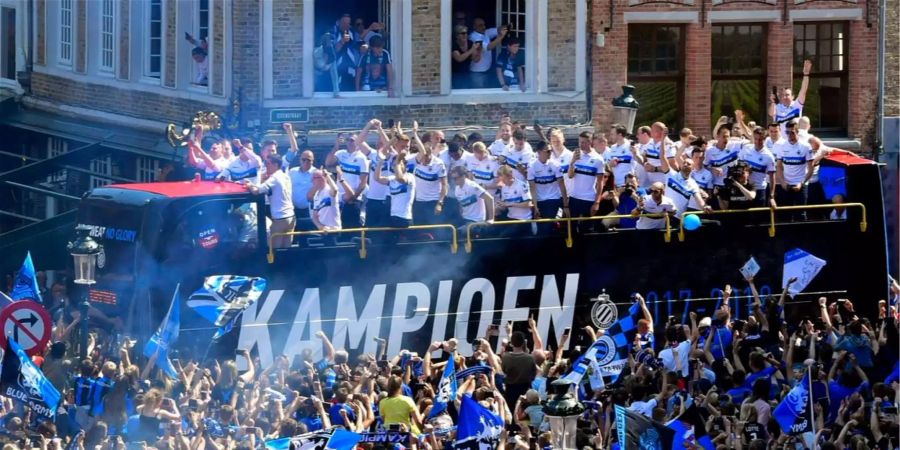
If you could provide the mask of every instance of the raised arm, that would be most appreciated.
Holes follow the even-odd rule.
[[[812,60],[805,60],[803,68],[803,76],[800,89],[797,96],[797,100],[802,106],[805,102],[807,93],[809,85],[809,75],[812,68]]]
[[[324,358],[330,362],[334,362],[335,350],[331,342],[325,334],[324,332],[320,331],[316,333],[316,337],[321,340],[324,348]]]

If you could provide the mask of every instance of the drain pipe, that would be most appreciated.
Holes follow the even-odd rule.
[[[878,67],[878,100],[876,113],[875,144],[873,151],[876,161],[878,161],[884,150],[883,121],[884,117],[885,74],[885,63],[886,13],[886,0],[880,0],[879,36]]]

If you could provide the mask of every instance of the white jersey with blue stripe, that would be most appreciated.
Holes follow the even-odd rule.
[[[404,183],[399,182],[397,175],[391,175],[387,177],[389,182],[388,186],[391,199],[390,208],[391,216],[411,220],[412,218],[412,208],[415,191],[415,177],[405,172],[403,176]]]
[[[605,163],[603,155],[593,151],[589,153],[584,153],[578,160],[573,162],[574,168],[574,175],[571,189],[568,193],[571,198],[587,201],[594,202],[597,194],[596,187],[596,180],[598,176],[603,176],[605,172]]]
[[[501,187],[501,197],[504,203],[508,205],[515,203],[519,203],[531,200],[531,195],[528,187],[523,181],[513,180],[512,185],[508,186],[505,185]],[[508,217],[512,219],[527,220],[532,218],[532,208],[528,207],[512,206],[508,206]]]
[[[447,175],[446,168],[443,162],[438,158],[432,157],[429,164],[424,164],[419,161],[413,160],[414,165],[413,174],[416,178],[415,200],[420,201],[436,201],[440,199],[440,192],[442,181]]]
[[[689,207],[697,210],[702,209],[696,199],[696,194],[700,192],[700,188],[695,180],[690,176],[686,178],[678,171],[671,169],[666,176],[666,187],[665,196],[671,199],[675,206],[676,216],[680,218],[683,212]]]
[[[359,150],[352,152],[345,150],[338,150],[334,155],[343,173],[343,177],[352,189],[357,189],[361,181],[361,176],[364,174],[368,175],[369,171],[369,159]],[[338,183],[339,193],[342,197],[344,193],[343,183]]]
[[[744,161],[751,169],[750,180],[758,189],[765,189],[768,185],[768,179],[770,174],[775,172],[775,158],[772,152],[764,147],[760,150],[756,149],[754,144],[746,144],[742,149],[740,156],[740,160]]]
[[[783,178],[786,183],[793,185],[802,183],[805,179],[808,168],[807,162],[814,159],[814,154],[811,148],[808,144],[798,140],[796,143],[792,144],[788,141],[784,141],[778,147],[777,160],[782,162],[783,166]]]
[[[486,220],[486,206],[482,197],[486,192],[484,188],[478,183],[467,178],[462,186],[454,185],[454,196],[457,200],[461,209],[461,215],[464,220],[478,222],[482,222]]]
[[[625,185],[625,179],[628,174],[634,174],[634,162],[631,148],[632,144],[630,140],[625,139],[622,144],[614,144],[610,146],[604,154],[606,160],[611,162],[615,161],[616,164],[612,167],[612,171],[616,187],[621,187]]]
[[[536,201],[553,200],[561,199],[562,194],[558,181],[562,176],[560,166],[554,159],[549,159],[545,164],[537,160],[528,168],[527,175],[527,181],[535,183],[535,187]]]
[[[216,178],[224,179],[235,182],[245,180],[249,180],[254,184],[260,184],[260,174],[261,160],[258,155],[248,152],[249,156],[247,160],[238,157],[231,161],[227,168],[220,173]]]
[[[786,136],[786,122],[792,119],[798,119],[802,116],[803,104],[797,100],[793,100],[789,106],[786,106],[782,103],[777,103],[775,107],[775,121],[780,124],[782,136]]]
[[[695,168],[693,169],[691,174],[691,178],[695,180],[700,188],[707,190],[713,189],[713,174],[709,170],[704,167],[700,167],[699,169]]]
[[[479,160],[474,155],[466,161],[466,167],[477,183],[483,186],[494,183],[497,176],[497,171],[499,167],[499,163],[489,155],[485,155],[484,159]]]
[[[393,161],[395,156],[391,154],[387,155],[386,157],[379,152],[372,152],[370,155],[371,159],[370,172],[370,180],[374,180],[375,173],[378,166],[381,165],[381,176],[387,178],[393,175],[392,168]],[[389,189],[388,185],[376,182],[370,182],[366,195],[366,199],[377,200],[385,200],[389,194]]]
[[[566,148],[563,149],[558,156],[555,151],[551,151],[551,160],[556,161],[559,165],[561,176],[563,176],[567,191],[572,188],[572,180],[566,176],[573,156],[573,152]]]
[[[713,174],[713,184],[716,186],[724,186],[724,180],[727,176],[728,168],[734,165],[738,161],[741,147],[741,143],[728,141],[724,149],[719,148],[716,143],[712,144],[706,151],[704,165],[710,168],[722,169],[722,175],[717,175]]]
[[[513,146],[508,147],[503,155],[505,159],[505,164],[510,166],[513,170],[513,174],[516,179],[525,182],[525,176],[518,170],[517,165],[522,164],[527,168],[537,159],[530,145],[526,142],[522,149],[518,150]]]

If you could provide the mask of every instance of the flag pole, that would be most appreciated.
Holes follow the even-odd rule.
[[[814,394],[813,390],[812,369],[815,365],[815,360],[811,359],[805,359],[804,363],[807,367],[807,372],[809,396],[809,401],[811,424],[811,431],[813,438],[810,448],[814,448],[816,431]]]

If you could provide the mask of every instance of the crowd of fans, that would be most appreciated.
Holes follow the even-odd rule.
[[[188,161],[208,179],[244,182],[252,192],[267,194],[271,232],[350,229],[363,226],[404,228],[413,225],[451,224],[461,228],[472,224],[539,219],[609,217],[577,224],[579,229],[623,228],[658,229],[666,226],[665,214],[674,227],[685,212],[812,204],[836,203],[831,219],[846,219],[842,195],[827,200],[817,174],[820,161],[833,151],[811,133],[809,119],[803,116],[761,126],[746,122],[740,110],[734,119],[723,117],[715,127],[713,140],[694,136],[690,129],[681,129],[677,141],[670,139],[670,130],[663,122],[638,127],[634,136],[619,123],[602,132],[581,132],[576,149],[568,149],[563,131],[557,128],[542,129],[536,122],[531,129],[504,116],[495,135],[489,138],[479,133],[447,135],[437,128],[422,132],[415,121],[408,130],[398,122],[388,125],[372,118],[359,133],[338,134],[330,152],[318,166],[312,150],[300,149],[291,123],[283,125],[290,144],[287,152],[280,152],[276,140],[264,141],[258,155],[251,140],[205,139],[198,128],[190,145]],[[559,223],[544,223],[502,228],[511,234],[554,233]],[[277,236],[275,247],[289,247],[293,240]],[[787,90],[782,103],[798,104]],[[791,220],[805,219],[806,212],[792,214]]]
[[[376,354],[352,354],[333,346],[324,333],[318,333],[322,354],[306,351],[291,361],[282,355],[269,367],[260,367],[258,358],[241,348],[235,354],[248,362],[246,371],[239,371],[235,359],[169,353],[178,376],[171,378],[157,368],[156,355],[144,359],[134,342],[101,325],[90,338],[87,358],[79,360],[68,341],[70,332],[80,320],[77,309],[60,308],[53,336],[55,341],[34,361],[63,396],[54,420],[44,420],[9,397],[0,400],[0,440],[4,450],[26,448],[96,450],[132,448],[179,449],[259,449],[278,439],[338,427],[353,431],[397,430],[411,434],[411,449],[452,449],[462,396],[469,395],[501,417],[506,425],[498,449],[550,449],[550,433],[544,407],[554,394],[547,387],[569,372],[583,348],[572,343],[591,343],[605,332],[588,326],[565,332],[553,350],[532,319],[490,327],[487,335],[474,340],[471,354],[458,351],[456,338],[386,355],[386,342],[379,338]],[[877,317],[860,317],[850,299],[819,299],[810,312],[786,301],[787,286],[779,297],[760,298],[750,277],[746,280],[754,296],[748,320],[734,320],[729,286],[725,286],[723,302],[706,318],[691,312],[687,324],[671,316],[662,326],[639,295],[633,296],[641,311],[627,364],[617,381],[596,389],[586,380],[571,389],[588,408],[578,421],[577,448],[624,449],[618,442],[614,407],[618,405],[663,423],[682,414],[689,404],[697,408],[708,435],[719,449],[805,449],[801,436],[788,435],[773,418],[773,409],[810,371],[816,424],[815,449],[900,449],[897,407],[900,397],[897,360],[900,347],[896,303],[900,295],[900,285],[893,283],[890,300],[879,302]],[[440,414],[430,414],[447,358],[453,358],[457,373],[476,366],[485,369],[459,380],[459,399]],[[387,448],[380,444],[360,443],[359,449]],[[51,302],[66,304],[54,291]],[[507,328],[498,343],[497,326]]]

